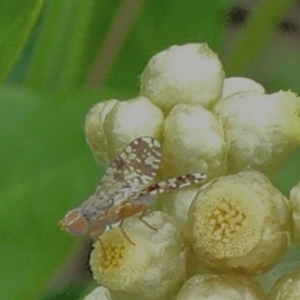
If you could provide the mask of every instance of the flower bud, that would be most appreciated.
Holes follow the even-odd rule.
[[[260,285],[266,293],[269,293],[278,279],[289,271],[293,270],[299,266],[299,246],[295,244],[291,244],[289,250],[285,256],[281,259],[279,263],[267,272],[258,276],[255,276],[255,279]]]
[[[298,182],[298,184],[294,187],[291,190],[290,194],[290,198],[292,206],[293,214],[293,240],[299,244],[300,244],[300,182]]]
[[[172,218],[161,212],[154,212],[144,218],[148,225],[142,223],[136,216],[125,220],[123,227],[126,237],[120,228],[114,228],[101,236],[102,247],[100,241],[97,241],[91,254],[90,263],[94,278],[97,282],[110,290],[113,299],[137,299],[149,300],[167,299],[168,296],[176,294],[183,282],[184,278],[184,255],[182,247],[182,240],[178,235],[176,225]],[[149,228],[149,225],[157,229]]]
[[[170,215],[174,217],[178,220],[179,224],[183,226],[187,222],[189,208],[193,200],[197,194],[199,187],[194,185],[185,187],[178,190],[172,191],[161,195],[155,200],[160,203],[161,203],[163,211]]]
[[[217,55],[205,44],[188,44],[180,46],[173,46],[166,50],[157,54],[150,59],[141,76],[140,94],[147,97],[167,114],[175,104],[183,103],[190,104],[199,104],[205,107],[210,107],[215,103],[217,99],[221,97],[224,74],[222,65]]]
[[[102,287],[97,287],[99,288],[94,289],[91,293],[84,298],[84,300],[112,300],[112,299],[109,292],[106,288]]]
[[[264,94],[265,92],[264,87],[253,80],[249,78],[241,77],[231,77],[229,78],[225,78],[223,87],[222,98],[223,99],[227,98],[227,97],[240,92],[252,92],[260,94]]]
[[[92,107],[86,117],[85,130],[86,140],[93,153],[98,161],[105,162],[109,161],[107,154],[109,152],[107,146],[106,135],[103,127],[106,118],[108,114],[118,102],[118,100],[113,99],[111,100],[97,103]]]
[[[300,268],[298,267],[297,269],[284,275],[276,281],[276,282],[272,289],[267,298],[269,300],[296,300],[300,299]]]
[[[128,144],[137,137],[144,136],[156,137],[160,141],[163,127],[163,114],[160,109],[150,102],[147,98],[139,96],[139,97],[126,101],[120,102],[116,105],[114,107],[106,117],[104,125],[104,129],[107,139],[107,146],[109,150],[108,155],[111,160],[115,158],[124,148]]]
[[[234,173],[243,169],[251,167],[267,174],[274,174],[283,164],[289,154],[299,146],[300,142],[300,120],[299,116],[300,108],[300,100],[294,93],[281,91],[277,93],[269,95],[265,95],[252,92],[237,93],[217,103],[214,110],[222,119],[227,138],[231,144],[228,157],[229,162],[228,167],[230,172]]]
[[[208,268],[223,272],[229,272],[233,271],[248,274],[260,274],[275,265],[287,250],[290,243],[291,215],[290,203],[270,182],[263,174],[255,171],[244,171],[240,173],[219,178],[203,186],[194,200],[190,208],[186,232],[186,241],[191,245],[199,260]]]
[[[228,146],[225,140],[222,123],[211,112],[199,105],[192,105],[180,104],[175,106],[165,120],[162,164],[161,168],[165,177],[178,176],[194,172],[205,172],[210,179],[224,174],[226,170],[226,161]]]
[[[189,279],[184,285],[177,296],[176,300],[205,300],[209,299],[224,300],[239,300],[243,299],[252,300],[261,300],[265,299],[262,291],[259,285],[250,278],[243,276],[232,275],[226,274],[219,275],[211,274],[200,274]]]

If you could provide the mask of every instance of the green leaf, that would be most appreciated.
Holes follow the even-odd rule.
[[[1,54],[0,59],[0,81],[2,81],[16,59],[26,40],[40,12],[43,1],[41,0],[21,0],[23,1],[16,0],[12,1],[6,0],[1,2],[0,19],[0,50]]]
[[[94,62],[101,49],[105,43],[108,50],[104,53],[109,59],[113,56],[113,67],[110,71],[109,85],[116,88],[134,91],[137,89],[135,78],[140,74],[147,61],[156,53],[175,44],[182,44],[190,42],[207,42],[211,46],[215,47],[219,45],[221,36],[225,29],[225,18],[224,11],[227,7],[220,1],[213,1],[205,0],[200,2],[196,0],[189,1],[188,5],[180,0],[173,1],[169,0],[163,2],[156,0],[145,2],[130,20],[117,19],[120,10],[129,10],[131,3],[119,1],[114,2],[89,0],[83,1],[76,5],[68,0],[52,0],[47,3],[40,26],[38,35],[33,53],[32,62],[27,75],[27,83],[34,88],[61,88],[80,87],[85,84]],[[123,32],[124,22],[134,24],[127,31]],[[113,27],[114,31],[113,39],[108,42],[106,39]],[[118,53],[117,58],[111,53]],[[101,69],[102,65],[96,66]],[[122,40],[120,45],[118,39]]]
[[[83,127],[85,115],[91,105],[101,99],[99,92],[53,93],[34,93],[24,90],[0,88],[0,138],[2,147],[0,149],[0,178],[1,182],[0,203],[0,260],[1,276],[0,281],[1,299],[33,299],[41,290],[45,283],[53,273],[63,262],[81,239],[73,237],[59,230],[57,223],[69,209],[76,207],[93,191],[101,175],[99,168],[94,161],[92,154],[86,145],[84,138]],[[54,97],[57,101],[53,102]]]
[[[88,0],[75,2],[67,0],[52,0],[47,2],[44,9],[44,13],[41,19],[30,65],[27,72],[26,83],[35,88],[62,88],[81,87],[85,82],[90,70],[92,64],[98,52],[104,36],[109,29],[111,18],[115,10],[118,6],[118,2]]]

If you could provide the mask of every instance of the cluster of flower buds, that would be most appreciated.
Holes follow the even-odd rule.
[[[161,195],[157,200],[160,205],[159,211],[152,212],[143,218],[147,226],[136,216],[125,219],[122,226],[106,231],[94,245],[90,260],[91,269],[95,280],[102,286],[91,293],[85,300],[104,299],[120,300],[125,299],[161,300],[220,299],[300,299],[300,269],[285,275],[269,288],[254,281],[253,276],[266,274],[282,261],[289,249],[292,241],[300,244],[300,185],[292,189],[290,199],[284,196],[270,181],[268,177],[275,174],[283,165],[288,157],[300,144],[300,98],[290,91],[281,91],[268,95],[261,85],[248,78],[225,78],[225,73],[218,57],[206,44],[188,44],[181,46],[173,46],[151,58],[141,75],[140,94],[136,98],[124,101],[114,99],[94,104],[87,116],[85,129],[87,142],[97,160],[102,163],[112,161],[126,145],[138,137],[149,136],[156,138],[162,144],[162,159],[158,176],[160,180],[192,173],[207,173],[207,179],[204,185],[193,185]]]

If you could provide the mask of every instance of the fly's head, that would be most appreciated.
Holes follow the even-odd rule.
[[[70,211],[65,215],[65,216],[58,224],[62,230],[64,230],[74,235],[82,235],[86,233],[89,229],[90,226],[89,223],[85,217],[81,212],[79,209],[74,209]]]

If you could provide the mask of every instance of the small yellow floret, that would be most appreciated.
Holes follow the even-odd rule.
[[[186,230],[187,241],[192,247],[198,259],[208,267],[222,272],[235,271],[242,272],[246,274],[260,274],[278,262],[290,244],[291,231],[291,209],[289,201],[276,189],[264,175],[258,172],[249,170],[233,175],[221,177],[203,186],[199,191],[190,208]]]
[[[109,289],[116,290],[125,289],[130,284],[136,280],[148,261],[147,254],[143,247],[144,244],[135,239],[136,246],[129,243],[129,242],[123,234],[120,228],[114,228],[108,234],[104,234],[101,241],[97,241],[91,254],[90,262],[94,278],[99,283]]]

